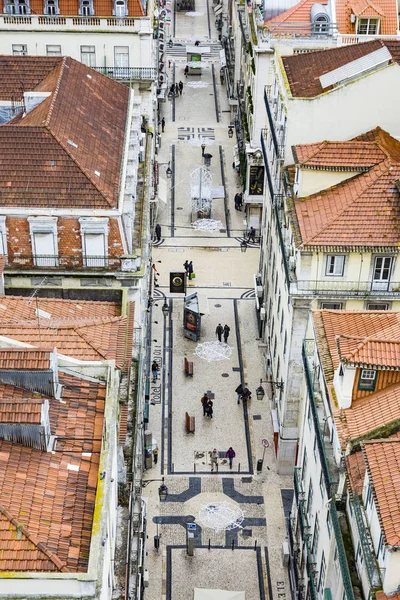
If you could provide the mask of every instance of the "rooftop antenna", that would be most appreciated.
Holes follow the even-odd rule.
[[[46,276],[45,276],[38,285],[33,292],[29,298],[29,299],[27,303],[29,305],[31,304],[33,300],[35,300],[36,310],[37,321],[38,327],[39,340],[40,346],[42,343],[41,335],[40,322],[39,307],[38,300],[38,296],[40,289],[45,283],[48,277]]]

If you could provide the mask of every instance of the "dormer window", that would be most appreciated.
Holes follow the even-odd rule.
[[[311,15],[312,33],[316,35],[325,35],[329,33],[330,29],[331,18],[328,9],[328,5],[316,4],[312,5],[311,10]]]
[[[89,16],[93,16],[94,14],[93,0],[80,0],[80,7],[78,13],[82,16],[88,17]]]
[[[24,15],[30,14],[30,7],[29,0],[5,0],[4,9],[5,14]]]
[[[362,18],[357,20],[357,35],[377,35],[379,32],[380,21],[381,20],[377,19]]]
[[[358,387],[359,390],[370,391],[374,391],[376,383],[377,371],[370,369],[361,369]]]
[[[46,15],[50,15],[52,16],[57,15],[60,13],[58,5],[58,0],[45,0],[44,9],[44,14]]]
[[[114,0],[114,10],[113,12],[115,17],[123,17],[128,16],[127,4],[126,0]]]

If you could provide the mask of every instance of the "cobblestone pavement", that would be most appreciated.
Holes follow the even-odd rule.
[[[157,221],[162,226],[162,241],[153,247],[153,260],[159,272],[152,314],[152,356],[161,363],[160,379],[151,386],[149,427],[159,448],[159,461],[146,474],[146,479],[165,479],[168,489],[167,501],[159,502],[157,481],[149,484],[143,491],[147,505],[147,553],[144,567],[149,573],[149,585],[144,596],[146,600],[190,600],[195,587],[246,591],[246,600],[289,600],[290,592],[286,569],[282,566],[282,544],[286,538],[285,515],[290,508],[292,493],[292,478],[277,475],[272,447],[273,439],[268,385],[264,383],[266,395],[262,403],[256,399],[255,391],[265,371],[263,351],[257,338],[257,326],[254,302],[254,275],[258,269],[258,247],[250,247],[245,254],[239,250],[244,228],[243,213],[233,209],[233,197],[240,188],[240,181],[232,166],[234,140],[228,138],[229,110],[225,89],[219,82],[219,65],[215,60],[217,35],[211,3],[207,6],[206,0],[196,0],[196,18],[179,13],[172,20],[170,33],[176,43],[213,39],[213,55],[200,77],[184,77],[185,54],[174,49],[170,54],[169,81],[184,82],[183,96],[163,104],[161,115],[165,117],[166,125],[158,160],[166,165],[171,161],[173,176],[169,182],[168,203],[159,205]],[[183,336],[183,297],[169,295],[169,271],[181,270],[185,259],[193,261],[196,278],[188,284],[188,293],[196,292],[208,298],[208,313],[202,317],[201,343],[216,341],[215,326],[227,323],[231,329],[228,341],[230,355],[228,359],[208,362],[195,354],[197,344]],[[213,218],[221,221],[223,229],[214,233],[196,231],[191,226],[192,219],[189,188],[190,173],[202,165],[201,137],[207,137],[206,152],[212,154],[211,165],[214,186],[224,186],[226,198],[213,200]],[[243,511],[244,519],[240,529],[218,532],[200,525],[198,514],[203,505],[225,501]],[[248,406],[238,405],[235,390],[240,381],[246,382],[253,394]],[[186,525],[197,521],[196,544],[193,558],[186,551]],[[213,419],[204,418],[200,399],[205,392],[213,393],[214,411]],[[218,472],[211,472],[209,452],[215,447],[220,454]],[[265,452],[262,473],[256,471],[257,460],[263,457],[262,439],[268,439],[271,445]],[[195,434],[186,433],[185,412],[195,417]],[[194,377],[185,377],[184,357],[194,363]],[[224,456],[231,445],[236,453],[232,470]],[[168,317],[164,317],[161,310],[166,297],[172,310]],[[153,536],[162,535],[158,553],[153,547]],[[207,87],[189,87],[191,81],[206,82]]]

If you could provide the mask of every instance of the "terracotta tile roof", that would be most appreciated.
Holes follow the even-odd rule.
[[[363,443],[363,453],[366,460],[368,473],[373,485],[374,497],[377,508],[380,521],[387,545],[396,547],[400,547],[400,440],[377,440]]]
[[[398,26],[397,5],[396,0],[336,0],[336,17],[338,30],[342,34],[355,34],[355,24],[351,23],[350,16],[354,14],[362,18],[381,18],[380,34],[385,35],[397,35]]]
[[[31,91],[35,89],[63,59],[62,57],[55,57],[25,56],[23,60],[9,60],[13,57],[0,55],[0,100],[6,101],[12,99],[17,102],[23,100],[23,91]]]
[[[328,388],[332,389],[334,373],[340,362],[337,343],[337,336],[369,337],[387,341],[400,340],[400,314],[395,312],[355,311],[337,311],[315,310],[313,313],[314,329],[318,347],[318,351]],[[370,434],[382,427],[400,420],[400,384],[393,384],[388,387],[352,401],[351,408],[345,410],[337,408],[335,401],[331,398],[333,412],[338,433],[342,445],[346,446],[349,441],[358,439]]]
[[[117,207],[121,164],[124,140],[129,91],[127,87],[96,72],[68,57],[64,57],[36,87],[34,91],[50,92],[49,96],[23,118],[21,113],[8,124],[0,126],[0,142],[3,152],[3,159],[0,163],[0,187],[2,194],[2,203],[7,206],[85,207],[96,208]],[[23,62],[27,57],[9,56],[9,62]]]
[[[125,445],[126,443],[127,430],[128,420],[128,405],[124,405],[120,407],[119,430],[118,444],[121,445]]]
[[[387,47],[395,62],[399,63],[400,59],[400,41],[373,40],[373,41],[324,50],[282,57],[282,60],[292,96],[312,98],[326,92],[332,88],[322,88],[319,77],[334,70],[384,47]]]
[[[377,436],[379,429],[392,423],[395,424],[400,420],[400,384],[395,384],[383,390],[370,394],[366,397],[353,400],[350,408],[343,410],[335,408],[333,410],[336,426],[341,443],[345,447],[348,442],[360,439],[375,432]]]
[[[42,370],[46,370],[50,368],[50,351],[39,350],[28,348],[21,349],[15,348],[0,348],[0,369]]]
[[[364,368],[371,368],[380,366],[393,370],[400,370],[400,339],[396,340],[382,340],[369,337],[362,337],[358,336],[352,337],[342,335],[337,337],[337,342],[340,358],[346,363]]]
[[[369,171],[363,172],[336,185],[303,198],[295,198],[287,203],[294,227],[296,243],[300,246],[346,246],[361,247],[392,246],[398,248],[399,238],[400,210],[398,181],[400,180],[400,143],[379,127],[365,135],[375,139],[375,150],[370,153],[377,161],[380,152],[383,159],[372,167]],[[372,143],[366,139],[362,140],[360,138],[346,142],[336,143],[342,152],[342,162],[360,166],[365,159],[364,147],[369,153]],[[315,148],[316,144],[312,144],[313,148],[301,147],[300,154],[306,158],[319,153]],[[355,145],[359,145],[359,151],[355,152]],[[325,152],[325,165],[329,162]],[[333,158],[334,163],[338,161],[335,154]]]
[[[365,475],[366,467],[364,459],[361,450],[346,457],[346,465],[347,473],[351,489],[353,493],[359,495],[362,491]]]
[[[315,0],[301,0],[297,4],[280,14],[265,22],[263,26],[271,30],[272,34],[286,35],[311,36],[311,7],[315,4]],[[328,1],[324,1],[319,3],[326,6]]]
[[[359,337],[386,340],[400,340],[400,313],[385,311],[346,311],[324,310],[313,310],[312,314],[317,341],[322,364],[327,381],[332,383],[334,373],[340,362],[336,340],[337,336]]]
[[[376,592],[376,597],[375,595],[376,600],[400,600],[400,591],[399,593],[391,594],[386,594],[383,592]]]
[[[112,0],[93,0],[94,11],[94,15],[99,17],[103,16],[108,17],[113,17],[114,4]],[[78,0],[59,0],[58,5],[60,11],[60,15],[65,16],[78,16],[79,4]],[[139,17],[145,14],[140,0],[127,0],[128,16],[131,17]],[[31,11],[40,15],[44,13],[44,0],[30,0]]]
[[[28,297],[14,296],[5,295],[0,297],[0,321],[5,320],[29,320],[36,319],[38,314],[36,310],[43,311],[38,313],[40,315],[48,314],[42,318],[47,322],[47,316],[50,318],[87,318],[112,317],[120,315],[120,304],[115,302],[70,300],[36,297],[32,299]]]
[[[29,401],[21,403],[8,401],[1,399],[0,402],[0,423],[5,424],[17,423],[24,424],[34,424],[39,425],[41,424],[42,400],[38,399],[29,399]]]
[[[319,143],[307,144],[303,144],[292,146],[292,149],[295,162],[303,167],[336,168],[341,168],[344,170],[351,168],[358,170],[368,169],[382,161],[386,158],[385,152],[380,148],[376,142],[348,141],[324,141]]]
[[[63,403],[50,399],[50,419],[52,434],[59,436],[54,454],[0,440],[0,548],[0,568],[4,571],[60,571],[87,572],[88,565],[96,494],[104,415],[106,387],[102,384],[67,376],[60,376],[63,387]]]
[[[59,353],[68,356],[81,360],[94,361],[106,359],[115,359],[118,367],[124,367],[126,359],[126,338],[128,321],[127,317],[113,317],[106,318],[70,320],[66,319],[42,319],[39,328],[37,321],[25,321],[9,322],[4,320],[0,320],[0,336],[25,343],[38,348],[56,347]]]

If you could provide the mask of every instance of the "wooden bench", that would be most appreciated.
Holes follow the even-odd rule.
[[[190,376],[193,377],[193,362],[188,361],[186,357],[184,359],[184,366],[186,377]]]
[[[194,416],[190,416],[186,411],[185,416],[185,422],[187,433],[195,433],[195,418]]]

